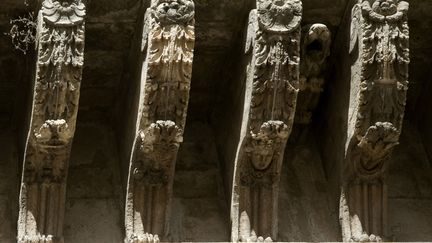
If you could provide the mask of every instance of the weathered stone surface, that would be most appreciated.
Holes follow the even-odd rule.
[[[302,2],[298,0],[286,1],[258,0],[256,9],[250,11],[245,47],[247,66],[243,67],[246,71],[244,102],[244,107],[240,111],[243,115],[241,131],[237,134],[231,134],[235,137],[240,137],[237,147],[231,204],[232,241],[253,242],[262,239],[268,241],[276,240],[278,236],[278,203],[279,183],[285,146],[290,135],[294,120],[299,86],[300,64],[300,24],[302,16]]]
[[[409,6],[408,2],[402,0],[394,1],[379,0],[373,1],[359,0],[352,10],[350,52],[353,56],[354,62],[351,69],[351,80],[350,103],[348,117],[347,139],[345,154],[345,169],[343,173],[344,181],[342,188],[340,203],[340,219],[344,241],[380,241],[387,236],[388,221],[388,186],[386,178],[390,157],[394,147],[398,145],[404,117],[408,86],[409,42],[408,12]]]
[[[123,219],[130,148],[123,140],[133,140],[126,130],[135,134],[134,102],[128,102],[140,91],[131,72],[141,52],[133,46],[141,37],[142,10],[151,5],[149,0],[87,0],[85,64],[83,74],[80,98],[77,133],[73,147],[66,205],[65,242],[122,242],[124,237]],[[173,193],[172,239],[178,241],[226,241],[230,240],[229,202],[234,165],[232,157],[238,144],[239,127],[244,119],[238,106],[243,108],[245,78],[238,71],[246,65],[243,61],[244,31],[249,11],[256,7],[253,0],[195,0],[195,50],[187,123],[184,129],[186,133],[179,151]],[[285,153],[280,185],[279,208],[279,241],[340,241],[337,210],[346,138],[350,83],[349,29],[351,6],[355,1],[341,0],[303,0],[303,14],[302,27],[317,23],[325,24],[332,34],[331,52],[324,75],[326,80],[311,123],[307,125],[294,125]],[[432,116],[430,110],[432,86],[429,81],[432,50],[430,33],[432,2],[423,0],[410,0],[409,20],[410,30],[410,88],[407,93],[406,115],[399,146],[395,147],[394,155],[388,164],[389,224],[389,240],[408,241],[430,241],[432,233],[430,218],[432,187],[430,166],[432,155]],[[25,137],[28,130],[29,99],[31,101],[33,54],[31,50],[25,55],[15,49],[6,33],[11,28],[9,20],[29,15],[24,0],[2,0],[0,6],[0,130],[0,180],[0,213],[2,220],[0,224],[0,242],[16,242],[16,220],[18,213],[18,186],[21,175],[19,167],[23,160]],[[298,107],[311,101],[298,98]]]
[[[144,17],[141,45],[143,54],[139,60],[141,72],[140,79],[141,87],[139,98],[138,116],[136,121],[137,127],[130,159],[125,215],[125,225],[126,233],[125,242],[157,242],[161,239],[167,241],[171,212],[172,190],[176,160],[179,147],[183,139],[188,107],[195,39],[195,6],[192,0],[154,0],[146,11]]]
[[[18,242],[63,242],[63,225],[69,157],[75,130],[84,57],[84,38],[85,34],[84,21],[86,11],[84,3],[80,0],[70,2],[54,0],[43,0],[37,19],[37,35],[36,39],[37,47],[33,102],[32,101],[31,117],[24,157],[23,170],[19,203],[18,234],[17,238]]]
[[[213,131],[207,123],[195,122],[188,123],[188,129],[185,130],[184,140],[179,151],[175,177],[173,188],[174,193],[170,235],[173,241],[193,241],[197,242],[221,241],[219,242],[229,241],[230,235],[229,220],[229,210],[226,204],[226,199],[228,195],[224,192],[224,188],[221,171],[219,165],[220,161],[215,144]]]

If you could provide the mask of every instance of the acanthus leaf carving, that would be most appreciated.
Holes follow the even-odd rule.
[[[186,24],[194,18],[195,10],[194,2],[191,0],[152,0],[152,12],[154,16],[155,20],[164,25],[172,24],[176,25],[181,24]]]
[[[257,0],[257,9],[251,11],[249,18],[249,24],[246,42],[246,53],[251,59],[247,71],[247,91],[244,109],[247,114],[241,130],[247,132],[240,137],[236,158],[232,200],[231,204],[232,232],[232,242],[262,240],[271,241],[277,239],[278,225],[278,218],[276,214],[278,205],[278,187],[282,164],[284,150],[293,125],[299,87],[300,41],[300,25],[302,13],[302,3],[298,0]],[[242,232],[248,227],[247,233]]]
[[[141,81],[144,87],[141,94],[140,112],[138,120],[139,127],[136,136],[136,144],[133,149],[131,157],[129,176],[125,223],[126,227],[126,242],[156,242],[167,237],[169,230],[169,219],[175,166],[178,149],[181,143],[186,120],[191,78],[195,37],[194,28],[194,4],[192,0],[153,0],[145,15],[142,47],[144,48],[145,60],[142,65],[143,79]]]
[[[178,124],[184,124],[186,117],[192,71],[193,54],[195,37],[194,30],[194,19],[189,16],[191,13],[193,17],[194,12],[185,11],[178,10],[185,8],[189,9],[193,2],[189,0],[159,0],[149,11],[153,17],[148,18],[149,26],[148,64],[148,78],[145,88],[147,93],[144,99],[144,109],[142,123],[143,127],[147,126],[158,119],[163,120],[171,120]],[[167,19],[169,16],[188,21],[178,23],[164,22],[160,22],[158,18],[154,17],[159,8],[164,9]],[[179,16],[181,14],[187,14],[188,16],[185,20]]]
[[[277,34],[289,33],[297,29],[300,25],[302,17],[302,4],[300,0],[292,0],[288,1],[282,0],[258,0],[257,5],[258,16],[258,20],[260,27],[269,32],[273,32]]]
[[[83,23],[86,12],[84,3],[80,0],[47,0],[43,2],[43,17],[45,22],[57,26],[74,26]]]
[[[349,136],[345,155],[344,186],[341,196],[345,198],[345,205],[340,205],[348,211],[349,216],[341,217],[342,228],[352,230],[343,230],[344,240],[358,241],[365,235],[379,235],[376,241],[386,236],[387,218],[387,196],[386,174],[392,151],[398,143],[403,121],[408,85],[409,43],[409,31],[407,18],[408,2],[401,0],[359,0],[353,9],[353,15],[351,29],[351,52],[358,50],[359,58],[354,67],[360,70],[360,76],[353,75],[351,83],[351,95],[355,95],[358,99],[351,99],[355,102],[350,105],[350,116],[355,118],[354,122],[350,122],[348,132]],[[374,202],[374,204],[366,203],[362,206],[355,201]],[[367,217],[372,211],[374,215],[372,220]],[[357,224],[352,221],[356,219],[357,216]]]
[[[36,70],[32,111],[30,129],[26,146],[26,152],[24,156],[23,177],[20,196],[20,211],[18,225],[18,242],[63,242],[63,225],[64,201],[66,190],[66,182],[70,151],[74,134],[78,105],[81,79],[84,59],[84,28],[85,6],[81,0],[43,0],[38,19],[38,29]]]

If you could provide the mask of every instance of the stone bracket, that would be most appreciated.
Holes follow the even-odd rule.
[[[345,166],[343,174],[344,181],[341,195],[340,214],[340,220],[344,241],[380,241],[387,236],[387,215],[388,201],[386,173],[393,148],[398,144],[402,127],[408,87],[409,43],[408,11],[409,3],[403,0],[390,1],[386,0],[358,0],[352,11],[350,52],[358,51],[358,57],[352,68],[350,109],[348,116],[354,118],[349,121],[348,128],[348,140],[345,153]]]
[[[165,239],[169,232],[169,223],[172,195],[172,186],[178,149],[183,139],[183,133],[186,120],[192,71],[193,55],[195,39],[194,26],[194,4],[192,0],[153,0],[145,15],[142,47],[145,56],[142,65],[142,72],[139,114],[137,122],[138,128],[131,156],[127,193],[125,222],[126,234],[125,242],[157,242],[161,239]]]
[[[236,156],[231,205],[232,242],[272,241],[277,239],[278,229],[278,193],[280,176],[285,146],[292,129],[296,107],[299,88],[300,62],[300,39],[301,31],[300,24],[302,16],[302,2],[298,0],[279,1],[275,0],[257,0],[257,9],[250,12],[245,51],[250,58],[247,72],[244,114],[239,142]]]
[[[38,16],[37,53],[36,74],[30,124],[24,157],[23,172],[19,202],[18,242],[63,242],[63,225],[66,191],[66,183],[71,146],[75,130],[84,58],[84,20],[86,12],[85,6],[82,0],[67,1],[57,0],[43,0]]]

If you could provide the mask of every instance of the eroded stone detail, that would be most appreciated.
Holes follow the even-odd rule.
[[[264,123],[261,127],[259,133],[255,134],[251,132],[250,137],[244,149],[247,157],[247,162],[243,163],[240,174],[240,185],[247,187],[270,187],[279,181],[279,173],[277,163],[273,163],[273,161],[279,161],[281,156],[283,158],[283,152],[284,144],[289,136],[289,127],[282,122],[278,121],[270,121]]]
[[[344,174],[345,182],[342,190],[340,219],[344,241],[363,241],[364,236],[369,236],[369,240],[380,241],[382,237],[386,237],[387,217],[387,201],[386,170],[393,149],[398,143],[403,121],[408,85],[409,43],[409,32],[407,14],[409,6],[408,2],[401,0],[361,0],[353,7],[351,30],[351,52],[358,52],[359,58],[353,68],[353,75],[351,83],[351,96],[356,97],[350,105],[350,112],[349,116],[355,118],[350,121],[348,131],[349,138],[346,150],[346,166]],[[360,70],[360,75],[356,75],[356,70]]]
[[[258,0],[257,9],[251,11],[249,18],[248,34],[246,42],[246,53],[251,59],[247,72],[245,103],[241,138],[238,146],[235,169],[231,210],[232,230],[232,240],[245,242],[258,241],[270,241],[277,238],[278,226],[277,210],[278,206],[278,190],[284,149],[292,128],[296,106],[297,95],[299,88],[300,34],[300,24],[302,13],[302,3],[298,0],[283,1],[279,0]]]
[[[323,91],[325,82],[325,71],[327,63],[327,58],[330,54],[331,34],[327,26],[320,24],[313,24],[302,27],[301,57],[300,72],[300,91],[298,97],[298,102],[296,113],[295,122],[299,124],[309,124],[312,119],[312,112],[316,109],[319,102],[320,96]]]
[[[18,242],[62,242],[64,209],[68,163],[72,141],[74,135],[84,57],[84,26],[85,6],[81,0],[68,1],[44,0],[38,18],[38,38],[37,65],[31,121],[25,152],[20,197],[20,211],[18,225]]]
[[[143,84],[144,88],[141,93],[141,98],[138,133],[132,154],[130,167],[126,208],[126,242],[158,242],[160,237],[165,238],[169,232],[170,206],[175,165],[178,149],[182,140],[186,119],[191,77],[195,36],[194,29],[194,3],[190,0],[155,0],[147,10],[143,38],[143,48],[146,55],[142,70]]]

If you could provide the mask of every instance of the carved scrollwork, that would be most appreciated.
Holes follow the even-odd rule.
[[[364,0],[361,6],[363,15],[367,16],[373,21],[379,22],[388,21],[393,22],[402,20],[407,14],[409,7],[408,2],[403,0]]]
[[[66,195],[66,181],[70,151],[75,130],[84,57],[84,18],[86,13],[85,6],[82,0],[44,0],[40,10],[38,22],[36,71],[34,89],[31,123],[24,157],[23,179],[21,184],[20,203],[20,211],[18,225],[18,236],[19,242],[63,242],[63,233],[64,203]]]
[[[408,2],[400,0],[361,0],[353,9],[353,19],[351,29],[351,47],[355,48],[356,44],[360,40],[359,50],[361,54],[361,73],[359,85],[359,95],[357,109],[357,117],[352,138],[351,146],[359,146],[359,148],[353,148],[352,159],[355,172],[362,174],[370,174],[371,164],[384,170],[377,170],[383,173],[386,166],[382,165],[383,161],[388,160],[391,150],[397,143],[401,131],[406,101],[406,95],[408,84],[409,44],[408,46],[409,32],[407,21]],[[370,141],[372,134],[380,139],[384,144],[377,145],[366,141]]]
[[[159,119],[167,120],[171,120],[180,125],[185,123],[189,95],[195,37],[194,28],[194,6],[192,1],[186,0],[160,0],[149,10],[151,14],[160,16],[148,18],[147,23],[149,25],[148,42],[148,77],[146,85],[146,94],[144,104],[142,127],[148,126],[153,122]],[[170,19],[168,24],[162,20],[165,18]],[[163,9],[165,15],[161,15],[159,8]]]
[[[392,123],[394,127],[400,131],[406,102],[406,94],[408,87],[409,41],[408,43],[409,31],[407,23],[407,18],[408,2],[397,0],[388,0],[386,1],[379,0],[375,1],[362,1],[361,7],[363,19],[363,26],[364,30],[361,40],[363,44],[363,61],[360,103],[358,121],[356,126],[359,132],[358,135],[364,135],[369,126],[377,122],[388,122]]]
[[[153,11],[153,15],[156,20],[162,24],[185,24],[189,22],[193,19],[195,12],[194,2],[191,0],[153,0],[152,7]]]
[[[241,130],[246,132],[241,134],[235,163],[236,167],[234,176],[232,204],[232,241],[258,242],[277,238],[278,217],[276,214],[278,206],[278,188],[285,146],[292,129],[296,107],[299,88],[300,42],[300,25],[302,13],[302,4],[300,0],[257,0],[257,9],[250,11],[245,53],[250,60],[247,69],[245,104],[244,110],[247,114]],[[248,220],[244,220],[244,214],[248,216]],[[248,232],[244,232],[245,228],[249,228]]]
[[[381,241],[381,236],[387,237],[387,205],[388,197],[386,181],[386,174],[392,151],[398,143],[401,132],[405,109],[408,86],[409,44],[409,31],[407,15],[409,5],[407,1],[401,0],[359,0],[352,10],[351,38],[350,53],[358,52],[358,58],[352,68],[360,71],[359,76],[355,71],[352,76],[350,114],[356,120],[349,121],[348,128],[349,139],[345,153],[346,157],[346,165],[344,173],[345,180],[341,198],[341,215],[341,223],[344,241]]]
[[[186,120],[191,78],[195,38],[194,25],[194,2],[190,0],[151,0],[151,6],[147,10],[143,28],[142,49],[146,59],[142,64],[142,69],[145,79],[141,81],[144,87],[141,94],[139,122],[139,131],[136,136],[136,145],[132,152],[129,176],[125,223],[126,227],[126,242],[157,242],[153,236],[164,237],[168,236],[168,230],[172,192],[172,187],[178,150],[181,143]]]
[[[35,86],[34,119],[33,125],[34,129],[34,135],[37,142],[48,143],[54,144],[60,142],[64,145],[70,141],[73,135],[75,126],[75,121],[78,107],[79,92],[82,70],[84,59],[84,32],[83,17],[85,14],[85,7],[81,1],[62,1],[64,2],[47,0],[43,2],[42,11],[43,21],[38,40],[39,45],[38,65],[37,78]],[[54,141],[47,141],[50,139]]]
[[[73,26],[82,23],[86,14],[85,7],[81,0],[47,0],[43,2],[43,16],[45,21],[50,24],[57,26]]]
[[[276,1],[258,1],[258,7],[257,12],[251,12],[250,21],[258,20],[258,28],[252,21],[250,24],[250,32],[252,32],[248,38],[254,38],[246,41],[249,43],[254,43],[255,63],[255,72],[253,85],[251,105],[250,126],[254,132],[258,131],[262,123],[267,120],[277,120],[286,121],[293,120],[295,111],[296,100],[299,87],[299,73],[300,53],[299,49],[300,33],[299,22],[300,24],[302,7],[301,2],[296,0],[290,1]],[[291,13],[295,16],[289,22],[288,26],[285,26],[285,22],[279,23],[281,16],[290,15]],[[275,18],[270,18],[272,12],[278,12]]]
[[[57,1],[47,0],[43,2],[41,11],[42,21],[41,28],[39,29],[37,69],[35,88],[32,125],[33,132],[30,137],[28,146],[32,147],[27,155],[27,160],[32,162],[25,169],[30,171],[43,168],[39,166],[32,166],[32,164],[42,164],[49,167],[56,167],[67,164],[68,153],[74,133],[78,107],[79,93],[84,57],[84,25],[85,5],[80,1]],[[62,154],[58,157],[49,159],[45,158],[51,153],[56,155]],[[53,181],[59,181],[58,175],[54,175]],[[55,161],[56,165],[47,165]],[[35,174],[47,174],[41,171]],[[63,151],[65,152],[54,152],[50,150]],[[41,158],[44,162],[38,162]]]
[[[299,27],[301,21],[302,15],[302,4],[300,0],[258,0],[257,4],[258,14],[258,21],[261,27],[266,31],[272,32],[280,34],[284,33],[288,33],[295,30]]]

